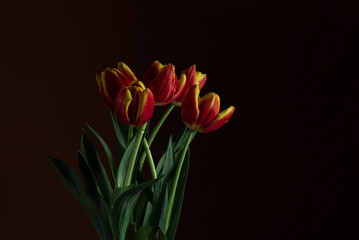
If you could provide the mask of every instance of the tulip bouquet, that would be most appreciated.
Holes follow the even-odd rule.
[[[81,141],[81,148],[78,152],[78,163],[83,179],[86,184],[85,188],[80,177],[69,165],[53,157],[48,158],[71,194],[77,199],[87,212],[94,226],[100,240],[174,240],[180,215],[189,165],[189,146],[196,133],[206,133],[216,130],[227,122],[236,108],[232,106],[221,112],[219,96],[212,92],[200,97],[200,92],[207,79],[206,74],[197,71],[194,65],[183,71],[178,80],[173,64],[163,65],[155,60],[147,69],[140,81],[126,64],[121,61],[116,68],[108,68],[100,74],[96,78],[102,101],[109,110],[117,139],[117,154],[113,155],[107,143],[94,129],[87,125],[89,130],[102,148],[108,161],[108,172],[102,163],[94,145],[84,130]],[[183,131],[177,134],[176,140],[170,137],[165,152],[158,161],[153,160],[150,147],[166,118],[177,105],[180,109],[182,119],[185,125]],[[152,129],[149,125],[155,106],[170,106]],[[146,163],[149,170],[147,179],[143,169]]]

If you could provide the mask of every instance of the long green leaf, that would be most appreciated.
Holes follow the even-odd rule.
[[[175,170],[175,159],[174,146],[171,136],[168,143],[167,149],[160,161],[161,164],[159,170],[157,168],[158,174],[164,175],[163,176],[158,183],[154,185],[154,195],[153,208],[150,208],[151,211],[145,214],[150,214],[149,222],[145,222],[149,225],[156,226],[160,226],[163,231],[165,230],[168,196],[168,192],[171,185],[172,179],[173,174]]]
[[[112,212],[112,220],[113,226],[114,240],[124,240],[125,238],[127,228],[130,223],[136,203],[140,194],[144,189],[149,187],[159,180],[156,179],[145,183],[134,186],[123,193],[118,197],[113,207]]]
[[[166,151],[162,157],[161,158],[157,166],[156,171],[157,175],[165,175],[163,179],[162,178],[162,183],[167,181],[166,180],[170,177],[170,173],[174,170],[175,164],[174,146],[173,145],[172,136],[170,136]]]
[[[116,187],[120,187],[124,186],[126,175],[128,168],[129,164],[133,149],[135,145],[136,141],[136,137],[133,137],[131,142],[124,153],[117,170],[115,183]]]
[[[144,193],[140,198],[137,204],[136,205],[134,218],[134,222],[135,222],[138,227],[139,225],[139,227],[144,225],[144,220],[146,216],[147,212],[147,206],[151,204],[148,198]]]
[[[52,157],[48,157],[49,160],[56,171],[59,175],[65,186],[70,193],[82,204],[86,203],[88,201],[87,200],[84,188],[81,179],[72,168],[62,161]]]
[[[96,211],[98,224],[100,226],[95,226],[95,228],[100,228],[99,230],[95,229],[98,233],[100,239],[108,240],[106,239],[112,239],[112,233],[110,224],[110,220],[111,210],[108,204],[106,203],[101,194],[98,186],[93,177],[83,156],[81,152],[78,152],[78,160],[80,169],[83,177],[86,183],[87,191],[88,198],[91,203]]]
[[[128,186],[124,187],[121,187],[113,189],[113,190],[111,198],[111,207],[112,209],[114,205],[119,197],[125,192],[133,187],[134,186]]]
[[[124,126],[120,123],[118,121],[115,115],[110,111],[110,113],[113,124],[117,138],[118,141],[124,150],[125,149],[127,148],[127,135],[128,127],[126,126]]]
[[[48,159],[59,175],[65,186],[68,190],[80,203],[82,205],[89,216],[93,224],[98,235],[101,240],[105,240],[104,235],[100,221],[96,210],[86,197],[84,188],[81,179],[72,168],[62,161],[52,157],[49,157]]]
[[[81,151],[93,177],[98,185],[101,192],[105,200],[109,205],[110,201],[110,200],[112,189],[110,182],[108,178],[105,170],[100,160],[96,150],[93,144],[84,131],[83,131],[81,143]]]
[[[78,151],[77,154],[78,158],[78,162],[79,166],[82,176],[85,181],[86,185],[86,191],[88,195],[94,195],[98,194],[98,195],[102,196],[101,192],[98,185],[96,181],[93,177],[88,166],[82,153],[80,152],[82,151]]]
[[[175,153],[181,152],[181,149],[182,151],[184,145],[188,138],[188,134],[189,135],[191,131],[190,132],[186,126],[177,137],[175,142],[174,145],[174,149]],[[194,133],[191,140],[192,141],[196,134],[196,132],[194,132]]]
[[[189,162],[190,158],[189,150],[188,148],[185,158],[180,175],[178,183],[175,197],[173,205],[173,210],[172,212],[170,224],[167,230],[166,235],[167,239],[170,240],[174,240],[179,220],[181,212],[183,200],[185,189],[187,178],[189,166]]]
[[[151,226],[143,226],[136,229],[136,225],[132,224],[128,227],[126,238],[126,240],[167,240],[165,235],[161,230],[160,228]]]
[[[163,232],[164,231],[165,231],[166,226],[166,222],[168,206],[167,207],[168,199],[168,193],[169,189],[168,188],[168,184],[165,184],[161,192],[161,194],[155,202],[154,200],[154,205],[151,214],[150,224],[148,225],[155,226],[159,226]]]
[[[113,177],[114,181],[116,178],[116,165],[112,154],[110,149],[108,145],[102,137],[88,124],[86,124],[87,126],[96,138],[98,139],[102,146],[104,150],[108,160],[109,164]]]
[[[154,195],[152,190],[149,188],[147,188],[143,190],[143,194],[135,208],[135,214],[134,214],[136,226],[140,227],[140,226],[149,224],[149,220],[151,216],[152,212],[152,207]],[[136,185],[141,184],[147,182],[138,168],[136,175],[138,177],[136,178],[137,182]],[[159,176],[160,180],[164,176]]]

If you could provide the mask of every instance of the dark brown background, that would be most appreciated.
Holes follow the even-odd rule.
[[[48,154],[66,161],[77,170],[76,151],[79,147],[81,129],[86,121],[112,143],[114,136],[109,116],[100,99],[95,81],[95,74],[123,60],[140,76],[152,60],[175,64],[178,73],[195,62],[199,70],[208,74],[208,82],[203,91],[216,91],[221,97],[222,109],[234,104],[237,109],[229,123],[218,131],[197,136],[192,146],[192,158],[187,190],[177,239],[357,239],[359,222],[358,105],[358,34],[359,8],[357,1],[215,1],[178,1],[69,0],[59,1],[2,1],[0,18],[1,30],[1,88],[0,103],[1,109],[0,176],[1,188],[0,239],[98,239],[85,212],[66,190],[47,159]],[[165,126],[153,150],[158,156],[164,149],[169,132],[175,132],[182,126],[177,109]]]

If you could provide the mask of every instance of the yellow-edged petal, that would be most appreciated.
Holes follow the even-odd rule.
[[[232,106],[219,113],[214,120],[205,126],[201,127],[198,129],[196,130],[199,132],[206,133],[214,131],[221,127],[226,123],[228,122],[228,121],[232,115],[236,107]]]
[[[199,98],[199,94],[200,90],[198,85],[193,85],[187,92],[183,100],[182,101],[181,112],[181,116],[183,121],[187,126],[189,129],[193,129],[195,127],[199,114],[198,102]]]
[[[114,108],[116,116],[119,121],[124,124],[129,125],[131,120],[130,120],[128,112],[130,103],[131,103],[133,99],[131,95],[131,93],[128,88],[124,88],[120,90],[116,97],[114,105]]]

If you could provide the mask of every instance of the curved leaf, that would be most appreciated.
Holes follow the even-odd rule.
[[[167,240],[166,236],[165,235],[161,230],[159,227],[145,226],[139,227],[141,228],[136,229],[136,226],[133,224],[131,224],[128,228],[126,236],[126,240]]]
[[[93,144],[86,134],[84,130],[83,131],[81,142],[81,152],[85,160],[94,179],[98,185],[101,192],[105,200],[109,205],[110,201],[110,200],[112,189],[110,182],[108,178],[105,170],[100,160],[96,150]]]
[[[93,223],[100,238],[105,240],[112,239],[112,233],[110,224],[110,220],[111,210],[108,204],[106,203],[101,194],[98,186],[93,177],[81,152],[78,152],[78,160],[80,169],[83,177],[86,183],[88,198],[93,207],[96,212],[96,216],[97,226]]]
[[[96,138],[98,139],[102,146],[104,150],[108,160],[109,164],[113,177],[114,181],[116,178],[116,165],[113,156],[109,147],[103,138],[88,124],[86,124],[87,126]]]
[[[117,199],[113,207],[112,212],[112,222],[113,226],[114,240],[125,240],[126,231],[131,220],[136,203],[141,192],[145,189],[149,187],[153,184],[159,180],[157,179],[151,181],[134,186],[130,186],[131,188],[122,193]]]
[[[185,158],[180,175],[178,183],[174,201],[173,205],[173,209],[169,226],[166,233],[166,236],[168,240],[174,240],[179,220],[181,212],[183,200],[185,189],[187,178],[189,166],[189,162],[190,158],[189,150],[188,148]]]
[[[100,218],[95,208],[86,197],[84,188],[82,182],[80,178],[72,168],[65,163],[55,158],[49,157],[48,158],[63,182],[65,186],[68,190],[80,203],[82,205],[89,216],[93,224],[98,235],[101,240],[106,240],[100,220]]]

